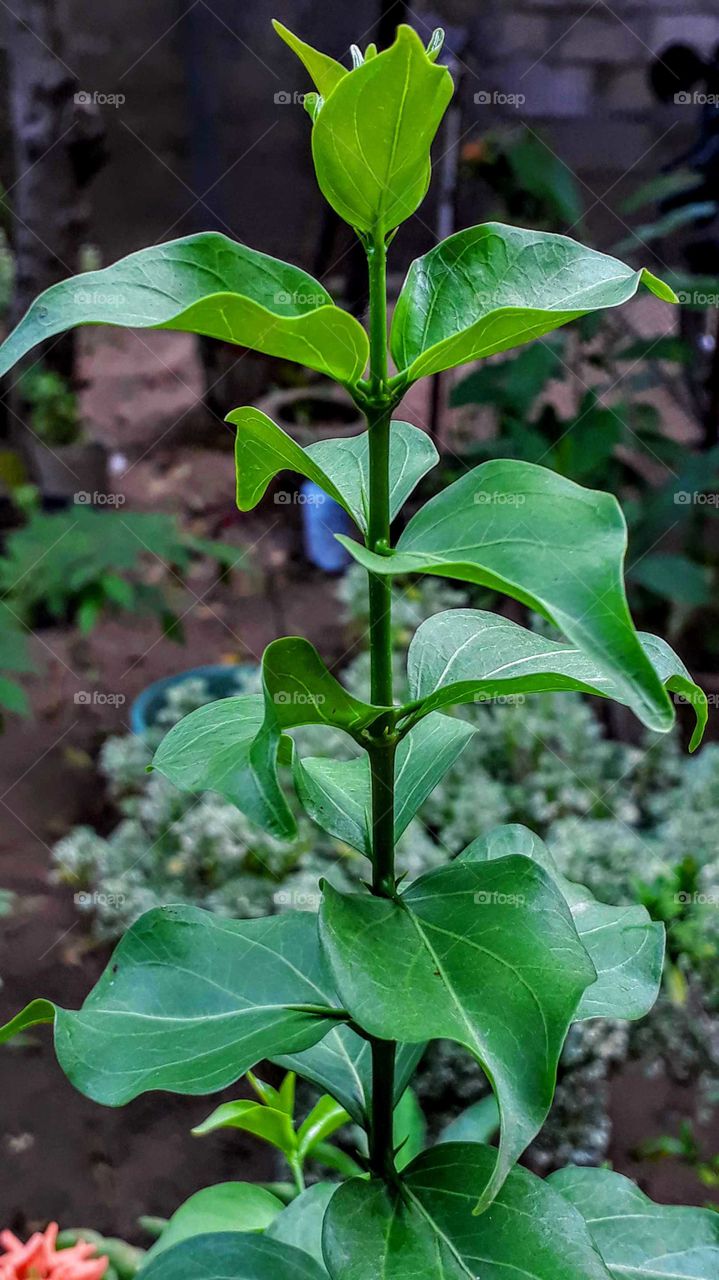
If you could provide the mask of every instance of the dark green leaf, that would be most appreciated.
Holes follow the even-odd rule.
[[[201,1235],[179,1243],[156,1258],[141,1272],[141,1280],[325,1280],[325,1272],[308,1254],[264,1235],[247,1234],[240,1232],[224,1232],[217,1234]]]
[[[571,911],[577,931],[596,969],[598,980],[585,991],[575,1015],[576,1021],[597,1017],[635,1019],[645,1016],[655,1003],[660,989],[664,951],[664,927],[652,921],[642,905],[615,907],[598,902],[586,887],[568,880],[559,872],[547,847],[534,833],[519,825],[497,826],[486,835],[475,840],[460,856],[462,861],[479,862],[516,855],[530,858],[544,868],[555,882]]]
[[[229,1182],[208,1187],[194,1194],[174,1213],[160,1236],[148,1253],[145,1265],[169,1248],[189,1238],[215,1232],[263,1232],[283,1209],[282,1202],[269,1192],[251,1183]]]
[[[371,853],[371,791],[369,761],[365,754],[355,760],[341,761],[325,758],[309,758],[295,761],[295,782],[298,796],[306,811],[321,828],[369,857]],[[474,731],[474,725],[439,714],[431,714],[408,733],[397,749],[395,772],[395,839],[399,839],[428,796],[463,751]]]
[[[477,1058],[493,1085],[502,1117],[502,1133],[496,1169],[486,1191],[488,1201],[497,1193],[509,1169],[541,1127],[552,1100],[559,1054],[584,990],[596,979],[596,972],[576,932],[569,909],[547,872],[526,858],[510,857],[489,864],[455,863],[421,876],[395,902],[367,895],[340,895],[327,884],[320,914],[320,936],[345,1007],[358,1025],[375,1037],[413,1042],[444,1037],[462,1043]]]
[[[403,1175],[401,1196],[375,1181],[352,1180],[338,1190],[327,1208],[323,1236],[324,1257],[332,1280],[471,1280],[509,1280],[609,1280],[609,1275],[594,1248],[582,1216],[545,1183],[522,1168],[511,1171],[497,1198],[479,1218],[471,1212],[478,1198],[483,1200],[492,1172],[495,1152],[479,1144],[444,1144],[420,1156]]]
[[[359,1125],[368,1128],[372,1082],[371,1050],[368,1042],[349,1027],[338,1024],[322,1040],[306,1051],[274,1059],[279,1066],[294,1070],[322,1090],[327,1090]],[[395,1078],[395,1098],[398,1102],[411,1078],[424,1051],[424,1044],[398,1045]]]
[[[416,1095],[411,1088],[407,1088],[395,1108],[393,1124],[393,1138],[396,1151],[395,1164],[397,1169],[401,1171],[416,1158],[425,1147],[427,1136],[427,1126],[425,1117]]]
[[[583,651],[542,637],[497,614],[460,608],[437,614],[423,622],[414,635],[408,654],[408,675],[411,698],[423,701],[421,710],[546,691],[575,690],[624,702],[623,691]],[[699,746],[707,720],[707,698],[692,680],[685,666],[665,641],[646,633],[639,633],[639,641],[664,687],[690,697],[696,717],[696,729],[690,749]]]
[[[211,231],[143,249],[102,270],[89,272],[54,285],[33,302],[24,318],[0,348],[0,377],[41,341],[78,325],[102,323],[121,327],[171,329],[202,334],[297,362],[348,383],[361,376],[368,358],[368,339],[360,323],[335,306],[323,286],[302,270],[244,246],[219,233]]]
[[[714,597],[714,589],[710,569],[684,555],[659,552],[642,557],[629,570],[629,580],[658,595],[661,599],[696,607],[711,603]]]
[[[492,223],[458,232],[412,264],[395,309],[391,334],[391,350],[397,368],[406,374],[409,381],[526,343],[590,312],[622,304],[634,295],[642,282],[662,300],[677,301],[671,289],[646,270],[634,270],[619,261],[562,236]]]
[[[675,720],[672,705],[636,633],[628,610],[622,575],[627,536],[623,516],[614,496],[582,488],[548,470],[528,463],[497,460],[483,463],[439,494],[413,517],[391,555],[375,555],[350,540],[340,538],[357,560],[375,573],[394,574],[423,572],[456,578],[503,591],[546,616],[614,681],[621,697],[650,728],[665,732]]]
[[[606,1169],[566,1168],[550,1176],[549,1183],[584,1216],[595,1245],[614,1280],[704,1280],[715,1280],[719,1272],[719,1214],[707,1209],[660,1205],[653,1202],[628,1178]]]
[[[252,509],[262,497],[270,481],[281,471],[290,470],[306,476],[344,507],[362,531],[366,532],[369,501],[369,457],[367,432],[355,437],[321,441],[304,449],[259,410],[249,407],[233,411],[226,420],[237,427],[236,445],[237,505],[243,511]],[[436,449],[427,433],[405,422],[395,421],[391,425],[390,448],[390,514],[393,519],[420,479],[438,460]]]
[[[112,1106],[120,1106],[147,1091],[161,1089],[195,1096],[226,1088],[263,1057],[305,1049],[320,1040],[333,1027],[333,988],[318,945],[316,919],[302,912],[249,921],[225,920],[189,906],[155,909],[142,916],[123,937],[109,965],[79,1012],[67,1011],[46,1001],[36,1001],[0,1031],[0,1043],[37,1022],[55,1021],[55,1046],[59,1063],[74,1086],[93,1100]]]
[[[465,1143],[472,1142],[488,1144],[495,1138],[500,1128],[500,1115],[494,1095],[488,1095],[468,1107],[446,1126],[437,1140],[438,1143],[460,1142]]]
[[[430,182],[430,147],[454,89],[449,71],[432,63],[415,31],[401,24],[393,46],[364,63],[338,83],[317,116],[312,132],[312,149],[319,185],[327,201],[344,220],[360,232],[374,232],[384,235],[412,215],[423,200]]]

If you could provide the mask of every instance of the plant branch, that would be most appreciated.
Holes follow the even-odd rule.
[[[390,530],[390,493],[389,460],[392,399],[388,385],[386,265],[386,243],[381,235],[365,240],[368,259],[370,290],[369,324],[370,334],[370,373],[367,396],[370,477],[369,496],[368,547],[379,553],[389,550]],[[371,776],[373,893],[390,898],[395,892],[394,845],[394,768],[396,743],[390,722],[369,746]],[[394,1170],[393,1150],[394,1083],[396,1046],[394,1042],[372,1039],[372,1111],[370,1127],[370,1167],[379,1177],[391,1177]],[[369,580],[371,699],[376,705],[393,706],[391,579],[370,573]]]

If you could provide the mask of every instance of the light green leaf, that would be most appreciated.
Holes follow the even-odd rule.
[[[559,1054],[584,990],[597,978],[593,966],[579,938],[566,903],[546,872],[526,858],[510,857],[487,864],[455,863],[423,875],[394,901],[363,895],[342,895],[325,884],[319,934],[345,1008],[360,1027],[376,1037],[414,1042],[429,1039],[452,1039],[468,1048],[490,1079],[499,1104],[503,1129],[495,1171],[486,1189],[486,1204],[496,1195],[510,1168],[541,1127],[552,1100]]]
[[[323,1239],[324,1256],[332,1280],[445,1280],[509,1280],[611,1280],[595,1249],[581,1215],[540,1179],[520,1167],[511,1172],[494,1202],[480,1218],[472,1215],[473,1204],[483,1197],[492,1173],[495,1151],[479,1144],[442,1144],[421,1155],[403,1175],[400,1195],[376,1181],[351,1180],[335,1193],[326,1211]]]
[[[0,377],[40,342],[75,326],[101,323],[123,327],[168,329],[198,333],[297,362],[349,384],[362,375],[368,358],[368,338],[359,322],[336,306],[323,286],[302,270],[244,246],[217,232],[191,236],[143,249],[102,270],[89,272],[58,283],[42,293],[0,348]]]
[[[678,301],[672,290],[647,270],[635,270],[607,255],[588,248],[565,236],[491,223],[457,232],[412,264],[396,305],[391,332],[391,348],[394,361],[409,381],[527,343],[578,317],[629,301],[642,283],[664,301]]]
[[[234,1082],[258,1061],[278,1053],[303,1050],[318,1041],[334,1026],[334,990],[318,944],[316,918],[303,912],[247,921],[226,920],[187,905],[150,910],[130,928],[114,952],[112,960],[79,1012],[65,1010],[46,1001],[35,1002],[0,1031],[0,1043],[31,1025],[54,1020],[56,1057],[69,1079],[83,1094],[105,1105],[120,1106],[147,1091],[160,1089],[192,1095],[212,1093]]]
[[[338,1023],[321,1041],[305,1051],[275,1058],[277,1065],[294,1070],[321,1090],[327,1090],[359,1125],[368,1129],[372,1088],[371,1050],[368,1042],[349,1027]],[[398,1102],[416,1069],[425,1047],[424,1043],[397,1046],[395,1081],[395,1098]]]
[[[314,1106],[298,1130],[297,1139],[299,1159],[304,1159],[309,1156],[317,1144],[323,1142],[350,1120],[349,1114],[331,1097],[325,1094]]]
[[[674,711],[667,694],[634,629],[621,576],[628,535],[624,519],[614,496],[583,488],[549,470],[529,463],[493,460],[475,468],[431,500],[412,518],[392,554],[376,555],[348,539],[340,538],[358,561],[373,572],[386,574],[425,573],[453,577],[505,592],[544,615],[613,680],[620,696],[650,728],[664,732],[674,723]]]
[[[342,506],[366,534],[369,503],[369,454],[367,433],[348,438],[320,441],[304,449],[262,412],[252,407],[245,407],[231,412],[226,419],[237,427],[236,445],[237,503],[240,510],[250,510],[259,502],[271,480],[281,471],[290,470],[306,476]],[[393,519],[420,479],[438,460],[436,449],[427,433],[405,422],[395,421],[391,424],[389,469],[390,473],[390,512]]]
[[[295,783],[298,796],[306,811],[321,828],[369,857],[371,853],[371,784],[368,758],[364,755],[356,759],[347,761],[319,758],[295,759]],[[476,727],[438,713],[427,716],[404,737],[397,749],[395,771],[395,840],[399,839],[428,796],[464,749]]]
[[[625,702],[625,698],[613,680],[579,649],[544,638],[499,615],[477,610],[457,609],[437,614],[420,624],[408,651],[408,675],[411,698],[422,701],[422,711],[507,695],[572,689]],[[638,633],[641,644],[664,687],[681,694],[691,701],[696,717],[696,727],[690,749],[694,750],[700,743],[707,720],[707,698],[700,688],[693,682],[685,666],[665,641],[646,633]]]
[[[396,1154],[395,1159],[395,1167],[401,1171],[415,1159],[425,1147],[427,1136],[427,1126],[425,1117],[416,1095],[411,1088],[406,1088],[395,1109],[393,1120],[393,1137]]]
[[[655,1204],[630,1179],[609,1170],[571,1167],[552,1174],[548,1180],[554,1190],[558,1192],[583,1215],[596,1247],[614,1280],[714,1280],[719,1273],[719,1213],[706,1209]]]
[[[141,1280],[254,1280],[325,1280],[326,1273],[308,1254],[264,1235],[225,1231],[220,1233],[202,1235],[180,1242],[153,1259],[140,1273]]]
[[[500,1129],[500,1114],[494,1095],[487,1095],[468,1107],[446,1126],[437,1140],[438,1143],[460,1142],[464,1143],[473,1142],[489,1145]]]
[[[271,1106],[251,1100],[238,1100],[223,1104],[214,1111],[199,1125],[192,1129],[193,1135],[202,1136],[226,1128],[234,1128],[250,1133],[277,1148],[287,1155],[294,1152],[296,1145],[294,1129],[287,1113]]]
[[[277,1216],[267,1230],[267,1236],[301,1250],[311,1256],[322,1268],[323,1276],[327,1274],[324,1268],[321,1242],[323,1221],[330,1201],[338,1189],[337,1184],[322,1182],[313,1185],[300,1195]]]
[[[189,1238],[215,1232],[263,1232],[283,1209],[282,1202],[275,1196],[255,1184],[240,1182],[229,1182],[207,1187],[194,1194],[173,1214],[164,1230],[146,1256],[145,1266],[169,1248]]]
[[[349,73],[343,66],[334,59],[322,53],[300,39],[276,19],[271,22],[275,31],[303,63],[319,93],[326,99],[337,86]]]
[[[551,876],[569,906],[576,929],[597,971],[597,980],[585,991],[574,1018],[579,1021],[595,1017],[635,1019],[645,1016],[653,1006],[659,993],[664,953],[664,927],[653,921],[642,905],[615,907],[598,902],[588,889],[565,878],[558,870],[548,848],[533,832],[520,825],[499,826],[470,844],[459,857],[462,861],[479,862],[519,855],[532,859]]]
[[[286,822],[287,806],[283,796],[278,797],[266,791],[251,758],[251,748],[264,723],[264,701],[261,694],[225,698],[203,706],[186,716],[167,733],[155,754],[152,767],[181,789],[192,792],[215,791],[223,796],[265,830],[275,832],[278,824]]]
[[[451,75],[431,62],[417,34],[409,26],[401,25],[393,45],[357,68],[338,83],[316,118],[312,135],[312,149],[319,185],[326,199],[340,216],[359,231],[384,235],[412,215],[423,200],[430,182],[430,147],[453,92]]]

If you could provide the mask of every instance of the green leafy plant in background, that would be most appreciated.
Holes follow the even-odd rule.
[[[35,436],[48,445],[63,446],[76,442],[82,432],[76,395],[66,379],[56,371],[37,366],[23,375],[19,382],[19,392],[28,409],[30,424]]]
[[[292,766],[297,792],[310,817],[367,856],[369,885],[350,894],[325,885],[319,915],[292,912],[249,921],[226,920],[184,904],[146,913],[128,932],[79,1013],[37,999],[5,1028],[3,1038],[43,1022],[54,1022],[56,1055],[70,1080],[92,1099],[115,1107],[153,1089],[203,1095],[228,1086],[267,1057],[325,1090],[368,1135],[364,1172],[343,1182],[313,1219],[302,1195],[272,1222],[230,1215],[156,1255],[142,1271],[147,1280],[307,1278],[497,1277],[512,1269],[536,1280],[603,1280],[671,1253],[708,1278],[719,1256],[719,1222],[711,1212],[651,1205],[631,1183],[605,1170],[567,1170],[544,1183],[516,1164],[550,1109],[561,1046],[573,1021],[602,1016],[640,1017],[654,1002],[661,972],[662,932],[638,907],[626,932],[624,914],[561,875],[543,843],[528,830],[510,826],[473,841],[459,857],[408,883],[398,881],[394,845],[424,788],[416,782],[460,748],[452,705],[514,693],[576,690],[625,703],[651,728],[667,732],[674,722],[672,691],[692,700],[701,737],[706,702],[679,660],[663,642],[635,632],[621,579],[627,532],[616,500],[528,463],[492,459],[422,507],[393,545],[391,518],[430,463],[425,435],[394,426],[392,416],[406,390],[421,376],[526,343],[582,315],[628,301],[642,284],[670,302],[674,295],[659,279],[560,237],[493,224],[460,232],[412,264],[388,334],[386,272],[387,242],[421,203],[430,181],[430,147],[452,92],[451,77],[436,63],[440,39],[425,48],[410,27],[400,27],[391,49],[355,52],[351,72],[284,32],[316,84],[308,104],[317,181],[330,204],[356,230],[367,253],[370,284],[369,333],[305,274],[216,235],[202,235],[143,251],[83,282],[82,301],[72,281],[56,286],[33,306],[2,349],[0,372],[41,340],[74,324],[102,322],[193,330],[304,363],[343,384],[367,416],[368,432],[354,449],[324,443],[322,457],[292,448],[282,430],[250,409],[235,411],[239,506],[253,507],[274,474],[288,466],[318,481],[354,518],[362,538],[348,548],[369,573],[371,688],[368,702],[346,691],[303,637],[276,640],[262,657],[262,692],[202,707],[166,735],[154,766],[187,789],[214,788],[277,837],[290,838],[297,826],[279,781],[279,766]],[[498,1147],[476,1142],[444,1142],[404,1165],[393,1118],[425,1042],[439,1037],[467,1046],[491,1082],[501,1120]],[[427,573],[493,588],[544,614],[566,638],[559,644],[481,610],[433,616],[416,635],[409,656],[409,700],[398,705],[393,689],[391,581],[404,573]],[[300,757],[289,732],[307,723],[340,730],[362,750],[342,768]]]

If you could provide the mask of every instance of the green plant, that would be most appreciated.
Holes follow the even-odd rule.
[[[49,514],[32,510],[25,525],[8,536],[0,563],[0,593],[15,617],[31,627],[48,618],[70,621],[88,633],[105,611],[157,614],[170,637],[181,639],[181,625],[170,607],[165,591],[141,572],[148,558],[178,576],[187,570],[194,556],[207,554],[227,570],[241,558],[235,549],[225,544],[194,537],[181,529],[172,517],[156,514],[99,510],[80,504],[71,510]]]
[[[23,374],[19,383],[20,395],[29,408],[30,423],[35,436],[48,446],[62,446],[75,443],[81,435],[81,426],[76,395],[66,379],[58,372],[38,366]]]
[[[620,304],[644,284],[666,301],[674,296],[659,280],[565,239],[493,224],[460,232],[412,265],[395,310],[389,344],[398,373],[390,374],[385,277],[388,240],[420,204],[430,181],[430,146],[452,92],[450,74],[436,64],[440,36],[425,50],[413,30],[401,26],[391,49],[355,51],[352,72],[280,29],[316,81],[308,106],[317,179],[330,204],[359,234],[370,264],[369,334],[307,275],[214,234],[156,246],[84,280],[81,306],[73,281],[56,286],[27,315],[3,347],[1,371],[43,337],[78,323],[94,321],[190,329],[304,363],[343,384],[368,417],[365,437],[301,449],[256,409],[236,410],[238,506],[251,509],[279,470],[290,468],[313,479],[353,515],[363,540],[346,544],[369,574],[371,701],[349,695],[304,638],[275,640],[262,657],[263,694],[223,700],[192,713],[164,738],[154,766],[187,790],[216,789],[276,836],[291,837],[297,825],[278,778],[279,765],[292,766],[299,800],[319,825],[367,856],[371,885],[350,895],[325,886],[319,917],[297,911],[253,921],[224,920],[184,905],[147,913],[130,929],[80,1013],[37,1000],[5,1027],[2,1036],[53,1021],[58,1060],[73,1083],[98,1102],[117,1106],[153,1088],[202,1095],[230,1084],[266,1057],[326,1090],[368,1134],[366,1169],[334,1191],[320,1212],[301,1197],[287,1208],[282,1240],[264,1230],[266,1216],[235,1213],[162,1252],[143,1270],[147,1280],[221,1277],[357,1280],[506,1275],[509,1270],[540,1280],[602,1280],[670,1251],[708,1279],[719,1255],[719,1221],[708,1211],[653,1206],[633,1184],[606,1170],[568,1169],[543,1183],[516,1165],[550,1108],[559,1054],[572,1021],[603,1016],[639,1017],[653,1004],[660,979],[663,933],[640,906],[629,913],[604,904],[560,873],[540,839],[512,825],[473,841],[459,858],[405,885],[396,878],[395,843],[422,797],[460,748],[459,722],[443,714],[449,706],[515,693],[576,690],[622,701],[657,732],[673,726],[672,691],[692,701],[701,738],[707,702],[668,645],[634,631],[621,578],[627,532],[616,501],[531,464],[493,460],[475,469],[418,511],[393,547],[391,519],[435,458],[425,435],[391,421],[403,394],[419,377],[527,342],[584,313]],[[473,1142],[439,1144],[404,1167],[395,1140],[394,1113],[427,1039],[453,1039],[470,1049],[492,1083],[501,1119],[498,1148]],[[417,631],[408,654],[409,701],[395,704],[392,669],[391,578],[417,571],[491,587],[545,614],[567,637],[562,643],[534,634],[498,615],[464,609],[434,615]],[[357,760],[302,759],[289,732],[308,723],[341,730],[362,750]],[[239,1194],[248,1206],[258,1189],[246,1186]]]

